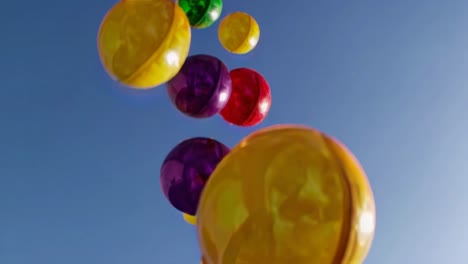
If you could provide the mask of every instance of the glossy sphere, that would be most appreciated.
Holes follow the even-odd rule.
[[[102,63],[109,75],[128,86],[141,89],[150,88],[160,85],[172,78],[181,68],[188,54],[191,38],[190,26],[187,17],[181,8],[171,0],[131,1],[118,1],[115,6],[108,12],[101,25],[98,36],[98,49]]]
[[[313,263],[328,264],[344,263],[351,264],[361,264],[365,258],[372,242],[375,225],[375,206],[372,192],[366,176],[355,157],[342,145],[328,136],[314,129],[298,126],[275,126],[255,132],[243,140],[226,156],[213,173],[201,197],[197,218],[200,245],[207,264],[234,263],[238,264],[281,263],[309,264]]]
[[[187,16],[192,27],[200,29],[209,27],[219,18],[222,11],[223,4],[222,0],[179,0],[179,6],[183,9]]]
[[[218,37],[221,44],[226,50],[232,53],[237,54],[245,54],[253,50],[256,46],[259,40],[260,35],[260,31],[259,26],[255,19],[247,13],[241,12],[235,12],[224,17],[220,23],[218,30]]]
[[[162,165],[161,170],[160,179],[163,192],[171,204],[177,209],[189,215],[196,215],[200,195],[209,177],[217,165],[230,150],[225,145],[215,140],[207,138],[192,138],[179,143],[167,156]]]
[[[184,213],[183,212],[183,217],[186,222],[192,225],[196,225],[196,223],[197,221],[195,216]]]
[[[232,82],[232,92],[227,104],[220,112],[221,116],[228,122],[235,125],[247,127],[256,125],[263,121],[270,109],[271,103],[271,95],[269,85],[262,75],[254,70],[246,68],[239,68],[231,71],[230,74]]]
[[[207,55],[197,55],[188,57],[181,70],[174,78],[167,83],[167,88],[168,94],[172,102],[177,108],[181,112],[189,116],[197,118],[203,118],[210,117],[218,113],[226,104],[231,93],[231,89],[232,85],[229,71],[225,64],[215,57]]]

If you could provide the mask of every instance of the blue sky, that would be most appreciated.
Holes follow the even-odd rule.
[[[273,100],[270,114],[260,127],[281,123],[297,123],[310,125],[338,138],[352,150],[364,166],[374,190],[377,207],[377,228],[375,240],[366,264],[465,263],[468,256],[468,169],[468,117],[468,2],[463,0],[441,0],[347,1],[327,0],[253,1],[226,1],[223,15],[235,11],[244,11],[254,15],[262,30],[260,43],[253,53],[243,56],[230,55],[221,48],[216,36],[217,27],[193,31],[191,54],[206,53],[220,57],[230,68],[253,67],[263,74],[271,85]],[[142,93],[126,89],[114,83],[104,72],[97,56],[96,35],[101,19],[115,1],[13,1],[3,4],[0,17],[1,47],[0,74],[0,258],[1,264],[79,264],[83,263],[144,264],[163,263],[167,264],[198,263],[199,255],[195,232],[165,200],[159,187],[159,170],[162,160],[175,144],[186,138],[197,136],[213,137],[231,147],[243,137],[258,128],[243,129],[228,125],[219,117],[206,120],[194,120],[183,116],[171,105],[163,87]]]

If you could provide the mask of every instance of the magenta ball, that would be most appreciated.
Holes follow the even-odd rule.
[[[167,91],[171,101],[179,111],[188,116],[196,118],[205,118],[210,117],[218,113],[226,104],[231,94],[232,86],[229,70],[223,62],[217,58],[209,55],[194,55],[188,57],[178,74],[171,80],[167,84]]]
[[[175,208],[187,214],[195,215],[202,190],[210,176],[218,164],[230,150],[227,146],[213,139],[197,137],[185,140],[177,145],[167,156],[162,164],[160,178],[162,189],[166,197]]]

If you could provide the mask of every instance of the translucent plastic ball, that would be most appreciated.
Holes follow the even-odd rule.
[[[191,215],[184,213],[183,212],[183,217],[186,222],[192,225],[196,225],[196,216]]]
[[[239,68],[231,71],[230,74],[232,82],[232,91],[226,106],[222,109],[220,113],[224,120],[234,125],[246,127],[257,125],[262,122],[270,110],[271,102],[271,93],[269,85],[263,76],[255,70],[247,68]]]
[[[199,29],[206,28],[212,25],[216,21],[217,21],[221,14],[223,6],[223,0],[179,0],[178,2],[180,7],[183,9],[187,16],[192,27]]]
[[[231,94],[232,86],[231,78],[228,69],[224,63],[216,57],[208,55],[195,55],[189,57],[178,74],[167,83],[167,92],[172,102],[178,110],[188,116],[196,118],[205,118],[210,117],[218,113],[226,104]]]
[[[103,65],[110,76],[129,87],[144,89],[155,87],[167,82],[179,71],[188,55],[191,39],[191,31],[189,22],[183,10],[171,0],[156,0],[146,1],[124,0],[116,3],[103,19],[97,38],[99,54]]]
[[[315,129],[301,126],[288,125],[286,126],[275,126],[257,131],[242,140],[218,165],[204,189],[197,213],[197,225],[201,250],[207,264],[223,264],[227,263],[240,264],[279,263],[309,264],[313,263],[328,264],[344,263],[349,264],[362,264],[372,243],[375,226],[375,207],[373,194],[364,171],[358,161],[346,147],[331,137]]]
[[[260,31],[259,26],[255,19],[247,13],[241,12],[235,12],[228,15],[222,19],[219,25],[218,32],[218,37],[221,44],[226,50],[232,53],[237,54],[244,54],[248,53],[254,49],[258,43],[260,36]]]
[[[167,156],[162,165],[160,175],[160,180],[163,192],[168,200],[174,207],[182,212],[192,216],[196,215],[199,199],[202,191],[211,174],[218,164],[230,150],[223,144],[213,139],[208,138],[196,137],[184,141],[175,146]]]

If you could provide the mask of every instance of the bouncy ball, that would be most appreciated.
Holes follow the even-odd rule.
[[[189,20],[191,26],[198,29],[206,28],[212,25],[220,16],[222,11],[223,5],[223,0],[179,0],[178,2],[179,6],[183,9],[187,16]]]
[[[155,87],[168,81],[179,71],[188,55],[191,39],[191,31],[189,21],[181,8],[171,0],[152,0],[150,1],[119,1],[112,7],[103,20],[97,37],[98,49],[102,64],[111,77],[130,87],[144,89]]]
[[[177,209],[184,213],[191,215],[196,215],[200,195],[209,177],[218,164],[229,151],[229,148],[214,139],[198,137],[185,140],[173,148],[167,156],[164,161],[161,168],[160,177],[161,186],[164,194],[171,204]]]
[[[178,110],[188,116],[196,118],[205,118],[210,117],[218,113],[226,104],[231,93],[231,89],[232,85],[229,71],[225,64],[217,58],[209,55],[195,55],[187,58],[179,73],[167,83],[167,92],[172,102]]]
[[[322,264],[349,263],[355,264],[363,262],[371,245],[375,227],[375,206],[372,191],[365,174],[359,163],[350,151],[336,140],[323,133],[309,127],[285,125],[271,127],[257,131],[242,140],[218,165],[204,189],[197,212],[197,227],[201,250],[207,264],[240,263],[248,264],[267,263],[290,263],[301,264],[318,263]]]
[[[184,213],[183,212],[183,217],[186,222],[192,225],[196,225],[196,216],[191,215]]]
[[[251,51],[255,48],[258,43],[260,36],[260,31],[259,26],[255,19],[247,13],[241,12],[234,12],[224,17],[221,21],[218,28],[218,38],[222,46],[228,51],[235,54],[245,54]]]
[[[262,122],[270,110],[271,102],[271,93],[269,85],[263,76],[255,70],[247,68],[239,68],[231,71],[230,74],[232,82],[232,91],[226,106],[222,109],[220,113],[224,120],[234,125],[247,127],[256,125]]]

